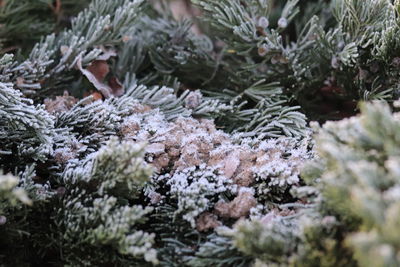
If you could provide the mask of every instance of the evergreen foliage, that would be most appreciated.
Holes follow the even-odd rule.
[[[46,35],[61,28],[69,25],[71,16],[76,15],[80,10],[88,5],[89,1],[85,0],[74,0],[60,1],[42,0],[38,1],[32,0],[8,0],[0,2],[0,22],[2,26],[0,32],[1,54],[17,50],[25,54],[34,44],[40,40],[41,36]]]
[[[319,129],[316,139],[317,152],[320,158],[305,168],[303,177],[310,185],[299,189],[297,193],[313,193],[308,198],[309,204],[292,205],[298,208],[296,212],[289,216],[282,216],[273,211],[263,217],[237,223],[234,228],[224,235],[233,236],[235,246],[245,254],[255,257],[258,261],[267,264],[272,263],[297,266],[395,266],[399,264],[397,257],[398,249],[398,240],[396,227],[398,219],[397,210],[398,204],[397,193],[399,175],[397,174],[399,122],[398,113],[392,113],[389,106],[385,103],[361,104],[361,115],[337,122],[329,122]]]
[[[378,266],[400,266],[399,206],[400,125],[398,112],[400,51],[400,0],[313,0],[309,1],[241,0],[114,0],[77,1],[73,0],[0,0],[0,266]],[[325,125],[308,127],[315,120]]]
[[[346,241],[354,250],[354,257],[361,266],[397,266],[399,262],[396,256],[399,250],[397,245],[398,241],[396,226],[399,217],[396,212],[398,204],[397,193],[399,175],[398,174],[399,132],[400,127],[398,113],[393,114],[387,104],[378,102],[373,104],[364,104],[360,107],[363,115],[335,123],[328,123],[324,125],[317,139],[320,154],[323,159],[324,172],[320,175],[321,183],[320,187],[324,200],[323,206],[325,211],[339,218],[339,222],[345,225]]]

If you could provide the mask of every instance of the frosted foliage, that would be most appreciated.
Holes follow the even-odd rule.
[[[284,263],[285,255],[292,255],[296,250],[296,246],[298,241],[299,235],[296,224],[291,221],[286,220],[280,216],[275,216],[272,218],[268,218],[268,220],[254,221],[240,221],[235,225],[235,229],[232,233],[234,241],[234,245],[247,254],[255,256],[263,262],[268,263],[279,262]]]
[[[313,155],[309,148],[310,140],[299,141],[291,138],[270,139],[264,141],[256,139],[241,140],[236,136],[232,136],[216,129],[214,124],[211,120],[186,118],[181,117],[173,121],[167,121],[160,112],[143,105],[138,105],[133,114],[125,118],[120,127],[120,132],[124,139],[148,143],[145,149],[147,162],[154,166],[158,174],[153,175],[151,186],[146,190],[146,194],[151,203],[157,206],[176,202],[177,208],[174,212],[175,221],[182,218],[190,223],[191,227],[205,231],[221,225],[223,220],[247,217],[252,209],[260,202],[271,201],[279,202],[288,197],[292,197],[289,189],[300,186],[299,170],[303,163]]]
[[[3,209],[9,205],[11,206],[15,205],[19,202],[21,202],[28,205],[32,205],[32,200],[28,196],[26,192],[22,187],[18,187],[19,182],[19,178],[14,176],[10,174],[5,175],[0,172],[0,199],[2,203],[0,205],[0,215],[3,215]],[[5,218],[7,217],[2,216]]]
[[[311,169],[315,175],[308,178],[320,178],[319,186],[326,205],[333,210],[337,220],[341,220],[346,228],[353,227],[353,232],[348,234],[346,241],[354,251],[354,256],[361,266],[395,266],[399,265],[398,255],[400,248],[398,241],[400,237],[398,233],[400,208],[399,203],[399,179],[400,167],[399,156],[400,140],[399,136],[400,124],[398,113],[393,114],[388,104],[380,101],[372,103],[362,103],[361,108],[361,115],[337,122],[329,122],[319,129],[319,133],[316,138],[317,151],[321,158],[316,166],[311,165]]]
[[[235,144],[237,138],[216,129],[214,123],[209,120],[197,120],[189,118],[179,118],[172,122],[168,122],[155,110],[142,110],[126,118],[122,124],[120,131],[125,139],[149,143],[147,150],[148,158],[158,171],[175,170],[182,170],[203,164],[217,168],[223,173],[225,177],[233,180],[235,184],[246,187],[257,181],[269,183],[268,188],[273,186],[285,188],[299,182],[298,170],[304,161],[312,156],[308,147],[309,141],[299,142],[295,139],[285,138],[268,140],[263,142],[255,141],[247,145],[245,141],[241,145]]]
[[[84,195],[79,195],[74,199],[69,201],[65,207],[69,209],[65,223],[66,231],[64,235],[66,242],[78,242],[85,244],[96,246],[99,244],[105,246],[109,245],[123,255],[128,255],[134,257],[145,257],[147,261],[157,262],[156,254],[152,247],[154,240],[154,235],[141,231],[132,231],[132,227],[143,222],[143,217],[151,211],[151,209],[145,209],[139,206],[118,206],[116,197],[106,196],[99,198],[87,199],[83,202],[79,201],[78,197]],[[77,241],[78,237],[85,237],[85,241]],[[92,206],[87,205],[92,201]]]
[[[98,186],[97,192],[101,195],[107,194],[107,192],[114,190],[119,187],[134,193],[138,186],[142,186],[151,174],[152,170],[145,162],[143,158],[143,145],[133,143],[126,141],[121,143],[115,138],[113,138],[97,152],[90,154],[82,163],[77,165],[76,162],[72,162],[68,165],[64,175],[65,179],[73,186],[81,182],[90,183],[97,182]],[[121,164],[114,164],[117,162]]]
[[[178,208],[175,213],[177,215],[182,215],[183,219],[188,220],[194,229],[196,223],[195,221],[196,217],[213,206],[214,198],[218,199],[218,196],[225,192],[231,191],[232,181],[223,177],[216,168],[206,167],[203,163],[199,168],[193,167],[182,170],[175,173],[170,177],[167,175],[158,177],[159,180],[166,180],[166,184],[170,186],[169,194],[172,198],[176,198],[178,202]]]
[[[0,1],[0,180],[0,262],[5,266],[199,266],[400,266],[400,113],[393,113],[400,105],[398,101],[391,103],[399,94],[400,60],[400,0],[315,0],[311,1],[229,0],[58,0]],[[42,25],[47,35],[29,51],[24,51],[26,38],[39,38],[36,25]],[[313,120],[326,121],[312,140],[308,122]],[[358,101],[385,100],[389,103],[358,104]],[[189,20],[177,20],[177,9]],[[316,158],[303,170],[306,161]]]
[[[293,186],[299,185],[300,179],[299,174],[303,164],[312,157],[312,153],[309,152],[307,146],[307,141],[299,142],[294,142],[289,139],[272,139],[267,141],[263,141],[258,148],[261,151],[265,153],[261,157],[257,158],[257,163],[253,168],[256,178],[256,191],[259,198],[269,199],[271,198],[279,201],[283,199],[283,192]]]
[[[227,77],[234,72],[224,61],[226,48],[215,46],[209,37],[192,34],[190,22],[174,22],[167,16],[159,19],[147,0],[92,0],[88,7],[71,20],[68,28],[46,36],[28,53],[23,52],[17,58],[6,54],[0,60],[0,157],[5,159],[0,167],[17,175],[0,175],[0,191],[4,206],[0,206],[0,226],[21,218],[21,228],[0,230],[7,235],[5,243],[15,239],[17,232],[28,245],[18,253],[25,254],[21,262],[38,256],[37,263],[73,266],[145,266],[168,262],[165,252],[172,247],[182,266],[189,260],[176,246],[186,247],[195,254],[205,240],[210,240],[209,248],[217,241],[234,256],[237,252],[230,239],[218,236],[214,229],[248,217],[251,210],[267,201],[272,203],[278,199],[258,197],[260,184],[265,183],[271,188],[281,188],[285,194],[299,183],[297,168],[308,154],[299,147],[290,146],[295,139],[262,142],[253,137],[272,138],[283,136],[304,136],[305,116],[295,107],[291,107],[279,84],[255,80],[257,73],[242,85],[226,77],[226,86],[239,91],[222,98],[214,94],[222,70]],[[246,14],[240,12],[241,3],[236,1],[236,11],[246,17],[231,28],[239,40],[245,40],[248,51],[265,41],[251,31],[258,31],[256,22],[266,29],[275,23],[271,17],[265,16],[260,20],[253,6],[249,22]],[[252,140],[247,143],[239,141],[229,134],[236,131],[217,125],[221,117],[241,121],[235,130]],[[198,242],[190,247],[177,236],[198,235]],[[163,227],[169,220],[160,221],[157,217],[174,218],[171,229],[182,228],[167,233]],[[285,7],[282,15],[290,25],[294,7]],[[166,245],[170,233],[177,234],[173,247]],[[118,85],[118,94],[112,92],[111,79]],[[8,205],[15,200],[29,206]],[[281,158],[288,159],[283,165],[275,164]],[[104,68],[104,73],[96,73],[95,69],[100,66]],[[52,6],[56,14],[59,1]],[[216,235],[215,239],[208,238],[209,234]],[[63,2],[62,9],[70,5]],[[131,42],[139,47],[129,47]]]
[[[63,31],[56,35],[51,34],[43,38],[42,41],[35,46],[27,59],[21,62],[12,62],[12,58],[2,58],[3,63],[7,63],[0,77],[2,81],[12,82],[16,84],[18,88],[26,94],[35,95],[47,88],[43,88],[43,82],[68,80],[66,73],[75,67],[77,62],[82,63],[85,67],[104,53],[100,46],[109,44],[120,40],[129,27],[133,25],[137,17],[140,13],[143,0],[127,0],[105,1],[94,0],[86,9],[79,13],[77,17],[73,18],[69,29]]]
[[[126,117],[136,112],[138,108],[143,107],[134,98],[127,96],[123,96],[119,98],[112,98],[101,101],[95,101],[90,97],[83,99],[77,103],[70,109],[56,114],[56,126],[62,129],[62,143],[59,149],[68,149],[57,151],[55,155],[60,163],[70,160],[70,155],[75,157],[88,152],[92,152],[96,151],[113,136],[117,136],[118,129]]]
[[[144,153],[142,145],[127,141],[120,143],[117,138],[113,138],[98,151],[87,156],[85,160],[79,163],[73,161],[68,164],[63,176],[65,180],[67,194],[63,202],[64,208],[59,211],[61,225],[65,228],[64,239],[66,249],[70,244],[79,245],[84,249],[101,245],[115,250],[122,255],[127,255],[134,258],[142,258],[153,263],[157,262],[156,253],[152,246],[154,242],[154,235],[134,228],[146,221],[146,217],[153,209],[140,206],[129,204],[126,200],[136,198],[144,184],[148,180],[152,170],[143,159]],[[76,258],[72,261],[82,263],[86,257],[82,259]]]
[[[54,136],[54,118],[44,110],[43,106],[34,106],[33,101],[22,97],[22,93],[14,89],[12,84],[6,83],[0,83],[0,117],[2,121],[0,123],[0,140],[3,140],[0,149],[0,154],[10,154],[14,153],[21,157],[30,157],[36,160],[44,161],[53,150]],[[12,149],[14,145],[16,148]]]

